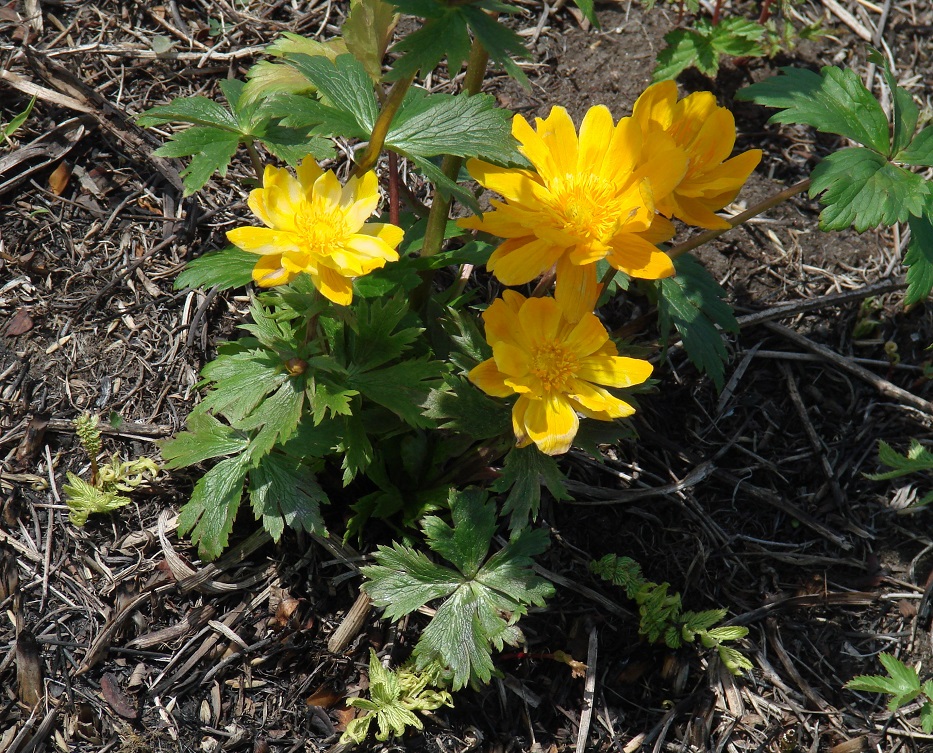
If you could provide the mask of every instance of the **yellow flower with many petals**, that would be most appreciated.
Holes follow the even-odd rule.
[[[343,187],[332,171],[324,172],[310,156],[297,167],[297,180],[285,169],[267,166],[263,178],[263,187],[251,191],[247,205],[266,227],[241,227],[227,232],[227,239],[242,250],[261,255],[253,271],[253,280],[262,287],[285,284],[302,272],[309,274],[316,288],[329,300],[344,306],[352,301],[352,279],[369,273],[399,258],[396,248],[403,238],[403,231],[396,225],[366,222],[379,204],[378,182],[374,172],[369,172],[359,178],[353,177]]]
[[[643,383],[650,375],[653,367],[648,361],[620,357],[604,326],[592,312],[575,322],[568,320],[557,300],[550,298],[527,298],[508,289],[483,314],[487,340],[493,348],[493,356],[470,371],[467,377],[480,389],[495,397],[519,396],[512,410],[513,428],[519,448],[534,442],[542,452],[551,455],[565,453],[570,447],[579,427],[578,412],[590,418],[607,421],[631,415],[635,408],[612,394],[604,387],[621,388]]]
[[[507,240],[491,255],[487,268],[505,285],[525,284],[556,265],[557,297],[568,302],[567,314],[576,321],[587,312],[584,302],[597,298],[598,286],[595,263],[602,259],[633,277],[655,279],[670,276],[675,272],[670,258],[653,244],[658,241],[641,236],[651,228],[655,215],[655,198],[669,193],[685,174],[686,157],[669,136],[660,132],[644,137],[640,126],[631,118],[624,118],[615,125],[608,108],[595,105],[584,117],[578,136],[570,116],[562,107],[554,107],[547,119],[536,119],[536,130],[520,115],[513,119],[512,132],[535,171],[500,167],[478,160],[470,160],[466,168],[480,184],[504,197],[505,201],[492,200],[493,212],[459,221],[460,226],[485,231]]]
[[[729,223],[714,213],[732,201],[761,159],[762,151],[754,148],[727,160],[734,146],[736,134],[734,117],[728,109],[718,106],[712,92],[696,92],[677,102],[677,85],[672,81],[663,81],[649,87],[636,101],[632,116],[640,126],[645,139],[657,134],[666,134],[687,154],[688,166],[685,175],[667,196],[656,196],[656,208],[665,216],[677,218],[689,224],[710,229],[729,228]]]

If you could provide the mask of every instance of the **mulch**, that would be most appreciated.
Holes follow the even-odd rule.
[[[88,463],[74,436],[72,420],[84,410],[121,418],[118,427],[105,426],[105,449],[124,457],[159,456],[154,442],[179,432],[198,398],[198,371],[248,314],[245,293],[172,289],[186,261],[224,244],[224,230],[243,222],[249,163],[244,154],[194,198],[182,197],[178,162],[153,156],[165,133],[136,127],[133,117],[176,96],[219,95],[218,80],[243,74],[266,43],[285,30],[325,37],[338,33],[347,3],[170,0],[162,5],[25,1],[0,7],[0,122],[7,123],[36,96],[35,110],[0,152],[0,602],[5,618],[0,625],[0,751],[333,751],[350,714],[343,701],[365,691],[369,647],[401,662],[427,620],[422,614],[392,626],[358,605],[360,553],[339,543],[289,532],[275,545],[242,514],[223,558],[204,564],[174,528],[195,477],[165,473],[118,513],[71,526],[61,490],[67,471],[87,475]],[[929,477],[873,482],[879,439],[899,448],[933,437],[928,345],[933,339],[930,309],[902,307],[904,236],[899,231],[825,234],[817,231],[818,204],[799,195],[697,254],[726,288],[742,319],[722,394],[694,369],[676,343],[658,365],[658,391],[641,398],[634,439],[606,449],[598,460],[573,450],[563,461],[575,502],[544,501],[540,521],[553,535],[539,568],[558,585],[554,600],[521,621],[529,643],[500,657],[492,685],[457,693],[454,707],[426,716],[424,731],[366,749],[433,751],[737,751],[754,753],[933,750],[933,737],[920,732],[917,702],[892,716],[878,697],[844,689],[851,676],[881,672],[878,652],[893,653],[929,676],[933,550],[928,513],[909,506],[929,490]],[[784,50],[774,60],[728,61],[714,82],[690,71],[681,78],[683,90],[711,89],[736,112],[741,148],[763,147],[766,157],[734,208],[737,212],[801,180],[837,143],[805,128],[766,125],[766,110],[731,100],[737,88],[787,65],[845,65],[883,87],[866,57],[868,40],[892,52],[899,79],[923,103],[933,96],[932,7],[907,0],[808,0],[789,9],[795,25],[820,20],[827,35]],[[530,117],[562,103],[575,118],[597,101],[624,115],[647,82],[664,34],[678,23],[677,6],[601,5],[601,30],[588,29],[574,8],[526,1],[514,21],[532,45],[528,92],[491,70],[488,85],[503,105]],[[751,629],[741,648],[755,670],[735,678],[710,654],[691,646],[673,651],[642,642],[633,602],[588,572],[586,563],[609,552],[634,557],[652,581],[669,582],[690,610],[729,608],[728,621]],[[629,337],[653,349],[658,336],[648,300],[632,295],[610,314]],[[589,665],[582,680],[546,656],[558,649]],[[740,2],[726,12],[756,17],[758,9]],[[431,87],[444,92],[457,85],[437,75]]]

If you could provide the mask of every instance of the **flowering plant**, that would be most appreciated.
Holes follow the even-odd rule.
[[[739,326],[716,281],[687,251],[699,242],[669,245],[683,223],[705,229],[706,240],[759,212],[722,216],[762,157],[755,148],[733,156],[736,135],[733,116],[706,91],[680,98],[673,82],[655,83],[621,119],[600,104],[587,111],[578,127],[560,105],[533,124],[500,108],[480,90],[489,58],[520,80],[521,39],[492,15],[508,8],[491,0],[448,5],[440,0],[356,0],[339,39],[321,43],[291,35],[268,49],[276,59],[253,68],[248,85],[228,80],[222,87],[229,109],[203,97],[176,100],[142,115],[145,124],[190,123],[160,150],[165,156],[191,156],[185,186],[193,193],[244,146],[257,175],[246,204],[262,226],[239,224],[225,233],[231,246],[192,260],[176,284],[228,290],[256,283],[244,336],[222,345],[202,373],[206,395],[189,416],[187,430],[160,447],[169,469],[207,464],[178,520],[205,558],[216,558],[227,545],[244,496],[273,540],[289,527],[324,536],[329,525],[365,541],[370,518],[389,519],[406,530],[406,542],[379,546],[364,574],[364,592],[394,620],[433,603],[435,614],[415,648],[416,670],[454,688],[491,679],[493,651],[523,640],[517,623],[531,605],[543,606],[553,587],[533,572],[533,558],[547,547],[547,532],[535,526],[543,483],[558,500],[569,495],[556,457],[579,445],[588,423],[599,422],[621,435],[635,407],[632,393],[649,389],[653,364],[627,354],[599,317],[600,306],[634,281],[656,303],[662,343],[676,328],[692,361],[722,387],[727,356],[721,333]],[[930,193],[923,179],[898,164],[930,165],[928,128],[915,137],[916,113],[896,98],[895,144],[882,155],[879,126],[868,131],[857,156],[909,185],[906,208],[922,237],[929,220],[911,202]],[[815,180],[812,191],[824,191],[826,226],[839,227],[843,214],[861,228],[875,216],[863,203],[843,197],[832,163]],[[764,82],[746,92],[795,114],[799,122],[828,122],[804,93]],[[386,672],[381,703],[358,704],[373,712],[385,735],[417,720]],[[461,94],[431,94],[414,83],[443,59],[451,75],[468,61]],[[505,287],[537,282],[534,289],[499,291],[487,307],[469,283],[470,271],[484,267]],[[400,12],[420,16],[422,27],[397,42],[392,67],[381,65]],[[402,159],[429,184],[429,209],[402,179]],[[486,210],[459,178],[464,161],[471,178],[497,195]],[[855,89],[825,85],[837,75],[788,74],[845,99]],[[336,158],[329,139],[361,141],[354,162]],[[490,555],[500,516],[508,516],[511,541]],[[334,498],[351,499],[349,512],[329,516],[324,508]],[[929,294],[933,275],[912,282],[911,295]],[[456,222],[448,217],[454,200],[472,214]],[[856,124],[829,124],[850,137]],[[354,726],[354,740],[367,733],[368,722]],[[928,270],[927,255],[910,269]]]

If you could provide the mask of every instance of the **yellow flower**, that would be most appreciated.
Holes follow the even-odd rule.
[[[650,376],[653,366],[646,361],[619,356],[603,325],[593,313],[586,313],[577,323],[568,320],[558,301],[551,298],[526,298],[515,291],[508,290],[483,313],[487,339],[495,355],[470,371],[467,378],[490,396],[503,397],[519,394],[512,412],[513,428],[519,448],[535,443],[542,452],[551,455],[563,453],[569,449],[578,429],[578,412],[588,417],[606,421],[631,415],[635,408],[611,394],[604,386],[620,388],[642,383]]]
[[[535,171],[500,167],[474,159],[466,164],[471,175],[485,187],[502,195],[506,201],[492,201],[493,211],[459,221],[462,227],[485,231],[507,240],[491,255],[487,268],[505,285],[524,285],[556,264],[558,298],[568,301],[567,315],[576,320],[585,314],[583,302],[597,297],[598,289],[595,262],[605,258],[612,266],[636,278],[658,279],[675,273],[670,258],[641,234],[649,229],[655,216],[654,197],[668,194],[684,175],[687,158],[668,136],[660,132],[645,138],[633,118],[624,118],[616,125],[607,107],[596,105],[585,115],[578,136],[567,110],[555,106],[546,120],[536,119],[536,131],[518,114],[513,120],[512,132]],[[643,160],[643,151],[652,157]]]
[[[677,102],[677,85],[672,81],[664,81],[650,86],[634,104],[633,118],[640,126],[646,139],[657,133],[667,134],[686,154],[688,162],[687,172],[668,196],[656,195],[656,209],[667,217],[674,216],[689,224],[710,229],[731,227],[728,222],[714,213],[732,201],[761,159],[762,150],[752,149],[727,160],[733,149],[736,135],[734,117],[728,109],[718,106],[711,92],[696,92]]]
[[[360,178],[353,177],[343,187],[332,171],[324,172],[310,156],[297,167],[297,180],[287,170],[270,166],[265,167],[262,187],[251,191],[248,206],[266,227],[241,227],[227,232],[228,241],[243,250],[261,255],[253,271],[253,280],[262,287],[285,284],[302,272],[309,274],[316,288],[329,300],[344,306],[352,301],[352,279],[369,273],[399,258],[396,248],[403,238],[403,231],[396,225],[366,222],[379,203],[378,181],[374,172],[368,172]]]

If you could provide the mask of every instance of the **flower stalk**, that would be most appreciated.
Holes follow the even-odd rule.
[[[375,123],[369,142],[355,169],[354,173],[358,178],[373,168],[376,164],[383,147],[393,119],[414,79],[414,73],[412,75],[396,81],[390,90]]]

